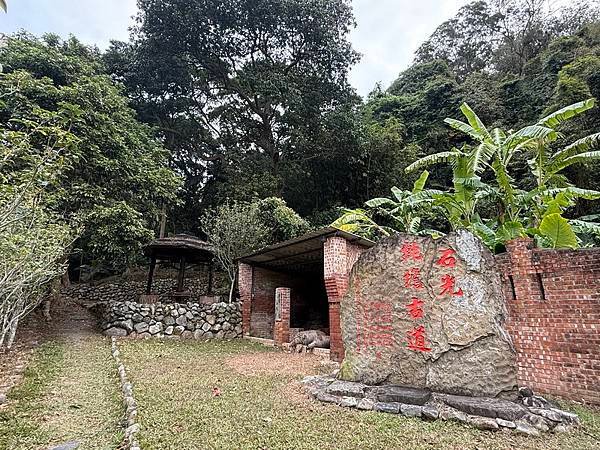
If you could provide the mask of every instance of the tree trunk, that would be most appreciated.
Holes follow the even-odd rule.
[[[233,301],[233,296],[235,284],[236,278],[235,272],[234,275],[232,279],[231,278],[231,283],[229,295],[229,303],[232,303]]]
[[[19,320],[17,317],[12,324],[9,331],[9,335],[6,347],[10,350],[14,342],[17,330]]]
[[[163,202],[161,213],[161,218],[159,234],[159,238],[163,238],[165,237],[166,225],[166,207],[164,203]]]

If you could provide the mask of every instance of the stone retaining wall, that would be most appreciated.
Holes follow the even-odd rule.
[[[118,281],[120,282],[109,283],[87,284],[89,283],[74,284],[62,290],[61,294],[78,302],[89,302],[94,303],[101,302],[118,301],[123,302],[128,301],[137,302],[141,295],[145,294],[146,288],[146,281]],[[185,279],[185,289],[192,293],[189,301],[206,301],[206,299],[214,299],[214,301],[226,300],[226,296],[214,296],[208,297],[205,295],[207,290],[207,281],[200,279]],[[159,302],[167,302],[171,301],[171,296],[175,291],[177,281],[170,278],[164,279],[154,279],[152,286],[152,293],[159,295]]]
[[[160,337],[179,337],[189,339],[229,339],[242,337],[242,326],[241,309],[239,303],[226,303],[202,304],[190,302],[186,303],[152,304],[142,304],[128,301],[118,302],[113,301],[101,305],[101,322],[104,333],[111,336]]]

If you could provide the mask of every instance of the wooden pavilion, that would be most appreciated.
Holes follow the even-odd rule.
[[[213,265],[214,253],[212,247],[206,242],[194,236],[186,234],[177,234],[177,235],[156,239],[144,248],[144,254],[150,258],[150,267],[149,271],[146,291],[146,295],[150,296],[152,291],[152,284],[157,261],[169,261],[178,269],[177,286],[176,292],[172,295],[176,298],[190,297],[190,293],[184,290],[184,284],[186,265],[204,265],[208,266],[208,295],[212,294],[213,284]]]

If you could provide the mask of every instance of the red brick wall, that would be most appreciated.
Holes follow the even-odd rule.
[[[507,246],[507,253],[495,257],[503,276],[503,285],[508,307],[509,317],[507,325],[517,351],[519,385],[530,387],[539,392],[558,396],[578,401],[600,404],[600,249],[560,250],[534,249],[530,239],[524,238],[510,242]]]
[[[305,299],[301,297],[302,287],[306,280],[300,275],[295,275],[277,272],[259,267],[253,267],[247,264],[240,263],[238,268],[240,297],[242,302],[242,321],[244,334],[264,338],[273,339],[275,304],[275,290],[280,287],[291,288],[292,305],[296,302],[300,304],[306,303]]]

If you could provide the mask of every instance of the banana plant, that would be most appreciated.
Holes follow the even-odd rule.
[[[473,146],[464,146],[460,149],[454,148],[449,151],[432,154],[418,160],[406,168],[407,173],[415,170],[435,164],[447,162],[452,166],[453,176],[453,191],[439,194],[435,198],[434,206],[441,207],[452,228],[470,228],[476,217],[476,209],[479,202],[483,199],[494,194],[494,189],[489,186],[481,180],[481,175],[490,165],[496,148],[491,143],[492,136],[483,123],[465,102],[460,108],[467,119],[468,123],[453,119],[446,119],[446,123],[476,139],[478,143]]]
[[[535,235],[542,245],[554,248],[576,246],[580,242],[575,232],[588,232],[596,229],[596,224],[585,220],[569,221],[560,215],[579,198],[594,200],[600,198],[600,192],[577,188],[568,183],[561,171],[573,164],[600,158],[600,152],[591,150],[600,140],[600,133],[587,136],[553,153],[549,151],[549,146],[562,135],[555,129],[565,121],[592,108],[595,101],[591,99],[570,105],[543,118],[534,125],[527,126],[515,132],[506,133],[498,128],[489,131],[471,108],[465,103],[460,107],[468,123],[449,118],[444,121],[453,128],[466,134],[476,141],[474,149],[481,155],[480,164],[490,168],[494,173],[497,186],[488,192],[495,192],[500,211],[496,220],[485,223],[480,220],[470,222],[471,227],[493,248],[511,239],[528,234]],[[518,188],[510,172],[510,165],[514,157],[523,151],[529,156],[528,162],[537,187],[528,192]]]
[[[443,191],[424,189],[430,172],[424,171],[414,183],[411,191],[400,189],[396,187],[392,187],[393,198],[381,197],[371,199],[364,204],[369,210],[362,209],[346,210],[342,216],[330,225],[345,231],[357,233],[367,237],[388,236],[397,232],[402,231],[415,234],[424,233],[436,236],[442,234],[434,230],[421,230],[421,224],[422,218],[420,214],[426,211],[434,202],[436,196],[443,195]],[[391,226],[378,225],[373,219],[373,215],[383,217]]]

